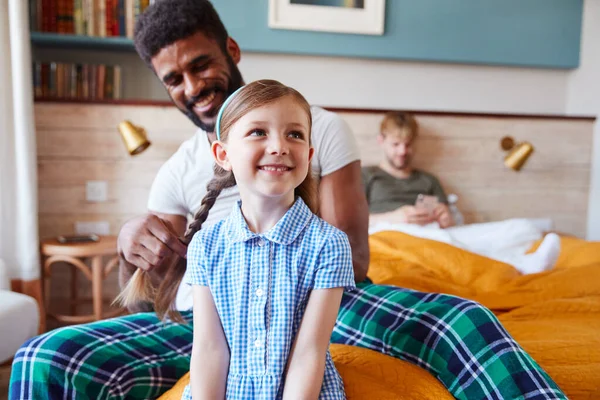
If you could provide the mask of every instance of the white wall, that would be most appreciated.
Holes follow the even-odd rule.
[[[242,56],[241,68],[247,81],[268,77],[279,80],[298,89],[314,104],[330,106],[357,108],[390,108],[460,111],[516,113],[563,113],[565,109],[565,94],[568,72],[561,71],[503,67],[460,65],[304,56],[255,54],[247,53]]]
[[[593,115],[600,116],[600,45],[599,41],[600,37],[600,0],[585,0],[581,50],[581,58],[580,67],[571,73],[568,80],[567,103],[566,113],[573,115]],[[600,121],[597,121],[595,127],[591,184],[588,218],[588,240],[600,240]]]

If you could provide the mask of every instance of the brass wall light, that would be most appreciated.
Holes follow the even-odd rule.
[[[514,170],[519,171],[528,159],[533,152],[534,148],[532,144],[528,142],[523,142],[516,144],[515,143],[513,138],[507,136],[501,139],[501,147],[504,151],[508,151],[508,154],[505,156],[504,161],[505,166]]]
[[[147,139],[147,135],[145,129],[141,127],[135,125],[128,120],[121,122],[118,126],[118,130],[125,146],[130,155],[136,155],[142,152],[150,146],[151,142]]]

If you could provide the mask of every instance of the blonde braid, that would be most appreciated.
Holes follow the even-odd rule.
[[[159,318],[162,319],[166,316],[175,321],[179,322],[183,322],[181,315],[175,308],[175,300],[179,286],[182,280],[186,270],[187,264],[186,260],[176,255],[172,266],[168,270],[156,294],[155,301],[155,310]],[[202,200],[200,208],[194,216],[193,220],[190,224],[187,231],[181,241],[187,246],[191,241],[193,237],[201,228],[218,197],[224,189],[235,186],[236,182],[232,172],[223,169],[216,165],[214,166],[215,177],[207,184],[207,193]]]
[[[155,311],[160,319],[167,317],[178,322],[185,322],[175,307],[175,300],[178,289],[186,270],[186,260],[176,254],[168,262],[170,263],[158,289],[154,287],[149,273],[138,268],[113,303],[119,303],[123,306],[129,308],[144,303],[153,303]],[[207,184],[207,193],[202,200],[200,208],[194,217],[181,241],[186,246],[190,243],[195,233],[199,231],[206,220],[212,207],[223,189],[237,185],[232,172],[223,169],[215,165],[215,177]]]

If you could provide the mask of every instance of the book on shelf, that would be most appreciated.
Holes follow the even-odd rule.
[[[33,66],[33,78],[34,94],[36,98],[53,99],[88,100],[117,100],[122,98],[122,90],[121,67],[117,65],[60,63],[56,62],[35,62]]]
[[[31,31],[102,37],[124,37],[133,38],[134,27],[137,17],[150,5],[157,0],[29,0],[30,20],[30,27]]]

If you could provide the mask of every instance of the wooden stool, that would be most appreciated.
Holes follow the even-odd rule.
[[[98,242],[74,243],[60,244],[56,238],[43,241],[41,245],[42,256],[46,258],[44,262],[44,276],[46,303],[49,309],[50,300],[51,266],[56,263],[63,262],[71,265],[71,311],[72,315],[64,315],[48,314],[61,322],[74,324],[95,321],[115,316],[122,313],[124,309],[118,309],[103,315],[103,300],[102,291],[104,278],[120,263],[117,254],[117,240],[115,236],[101,236]],[[77,316],[74,311],[79,300],[77,296],[77,284],[76,280],[77,268],[92,282],[92,292],[93,314]],[[113,256],[105,266],[103,263],[103,256],[112,256]],[[91,268],[84,263],[85,258],[91,258]]]

